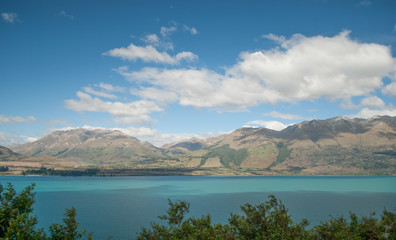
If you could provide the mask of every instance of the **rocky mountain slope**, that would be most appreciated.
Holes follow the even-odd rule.
[[[228,167],[238,167],[254,169],[263,169],[288,173],[311,174],[330,174],[334,173],[345,174],[386,173],[394,174],[396,170],[396,117],[389,117],[385,116],[366,119],[333,118],[326,120],[315,120],[303,122],[289,127],[281,131],[276,131],[263,128],[241,128],[229,134],[221,141],[205,150],[201,150],[201,166],[205,165],[208,161],[217,162],[217,166]]]
[[[11,149],[1,146],[0,147],[0,161],[8,161],[18,159],[21,155],[12,151]]]
[[[226,135],[225,134],[219,136],[210,138],[202,139],[195,137],[188,139],[183,140],[176,142],[163,145],[161,148],[167,150],[168,153],[177,154],[183,153],[187,153],[193,151],[199,150],[214,144],[222,140]]]
[[[317,174],[396,174],[396,117],[379,116],[369,119],[351,119],[340,117],[324,120],[315,120],[302,122],[291,126],[281,131],[276,131],[264,128],[242,128],[225,135],[210,139],[201,139],[193,138],[166,145],[159,149],[149,143],[140,141],[119,131],[78,129],[74,130],[55,132],[35,142],[22,145],[12,148],[16,152],[23,155],[43,158],[49,156],[76,166],[83,166],[113,168],[163,168],[196,169],[199,174],[261,174],[304,174],[308,175]],[[15,153],[2,149],[0,153],[9,158],[19,158]]]
[[[162,149],[157,148],[146,142],[140,142],[139,140],[119,131],[104,130],[98,129],[94,130],[80,129],[66,131],[58,131],[46,136],[38,141],[21,145],[13,148],[13,150],[24,155],[35,156],[51,156],[59,158],[72,160],[84,165],[116,165],[120,166],[129,165],[137,162],[154,160],[166,158]]]
[[[77,164],[76,162],[54,157],[48,156],[41,156],[37,157],[31,156],[25,156],[25,155],[13,152],[11,149],[1,146],[0,147],[0,169],[3,169],[2,174],[8,174],[15,175],[15,174],[19,175],[23,171],[27,169],[35,169],[44,167],[45,168],[54,168],[62,170],[65,169],[70,169],[74,168]]]

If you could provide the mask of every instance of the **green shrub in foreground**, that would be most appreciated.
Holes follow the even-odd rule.
[[[18,195],[14,188],[10,183],[4,188],[0,183],[0,239],[31,240],[61,240],[88,239],[92,239],[92,234],[86,234],[85,230],[77,231],[78,225],[75,218],[76,214],[76,210],[74,208],[66,209],[66,211],[63,224],[52,224],[50,227],[50,234],[48,237],[42,228],[38,229],[36,227],[38,221],[36,216],[32,216],[35,193],[33,191],[35,185],[33,184],[27,187]]]
[[[308,222],[305,218],[299,223],[294,222],[288,214],[284,205],[271,194],[269,200],[264,203],[255,206],[247,204],[241,207],[243,215],[231,214],[227,224],[212,224],[210,215],[206,215],[199,218],[192,217],[184,219],[189,210],[190,204],[184,201],[179,201],[175,202],[169,201],[169,208],[166,215],[160,216],[159,218],[166,221],[166,225],[152,223],[150,229],[142,228],[137,240],[164,239],[227,239],[231,240],[238,239],[244,240],[253,239],[267,240],[274,239],[288,239],[292,240],[297,239],[327,240],[334,239],[352,239],[356,240],[363,239],[396,239],[396,214],[388,211],[384,210],[381,220],[376,219],[373,214],[368,217],[359,218],[356,214],[351,213],[349,219],[342,217],[336,218],[332,217],[328,222],[324,222],[307,230]]]

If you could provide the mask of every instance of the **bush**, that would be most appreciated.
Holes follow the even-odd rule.
[[[169,208],[166,215],[158,217],[167,221],[167,225],[151,224],[151,229],[143,228],[137,239],[142,240],[167,239],[226,239],[230,240],[239,239],[243,240],[254,239],[266,240],[273,239],[288,239],[292,240],[297,239],[327,240],[334,239],[396,239],[396,214],[385,210],[380,221],[372,215],[368,217],[359,218],[356,214],[351,213],[349,220],[343,217],[337,218],[331,218],[328,222],[324,222],[308,230],[309,223],[305,218],[299,223],[295,223],[288,214],[284,205],[271,194],[269,200],[264,203],[255,206],[247,204],[241,207],[244,215],[231,214],[227,224],[212,224],[210,215],[203,216],[200,218],[192,218],[184,219],[189,210],[190,204],[184,201],[179,201],[175,202],[169,201]]]
[[[47,236],[42,228],[38,229],[36,227],[38,222],[37,217],[32,215],[35,194],[33,191],[35,185],[33,184],[27,187],[18,194],[15,190],[12,184],[9,183],[5,188],[0,183],[0,239],[8,239],[23,240],[27,239],[32,240],[67,240],[82,239],[86,236],[86,239],[92,239],[92,234],[87,235],[85,230],[77,231],[78,225],[75,219],[76,211],[74,208],[70,209],[66,209],[64,224],[52,224],[50,227],[50,236]]]

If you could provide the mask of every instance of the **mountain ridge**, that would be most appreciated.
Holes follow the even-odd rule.
[[[163,154],[163,150],[156,147],[147,142],[142,142],[137,139],[117,130],[107,130],[99,129],[91,130],[80,128],[78,129],[63,131],[56,131],[34,142],[21,145],[14,147],[13,150],[24,155],[35,156],[42,156],[47,155],[60,158],[70,159],[78,162],[83,165],[117,164],[122,165],[126,165],[130,162],[145,160],[152,158],[156,158],[167,157]]]
[[[16,153],[36,157],[50,156],[73,162],[78,166],[86,166],[116,168],[168,168],[197,169],[196,174],[216,174],[220,171],[224,174],[238,174],[245,171],[251,174],[296,174],[309,175],[316,174],[320,175],[345,174],[396,174],[396,117],[382,116],[376,116],[370,119],[338,117],[322,120],[305,121],[290,126],[280,131],[263,128],[246,127],[237,129],[228,134],[222,135],[216,138],[205,139],[193,138],[171,143],[158,148],[147,142],[141,142],[137,139],[119,131],[99,129],[94,130],[80,129],[65,131],[57,131],[46,136],[39,140],[12,148]]]

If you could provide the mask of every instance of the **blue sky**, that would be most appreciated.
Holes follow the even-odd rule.
[[[0,0],[0,146],[32,141],[58,129],[91,128],[118,129],[130,135],[157,145],[192,137],[209,137],[228,132],[244,126],[261,126],[279,130],[291,124],[313,119],[325,119],[337,116],[370,118],[375,115],[396,116],[396,13],[396,2],[391,0],[371,1],[367,0],[329,1],[323,0],[285,1],[234,1],[60,1]]]

